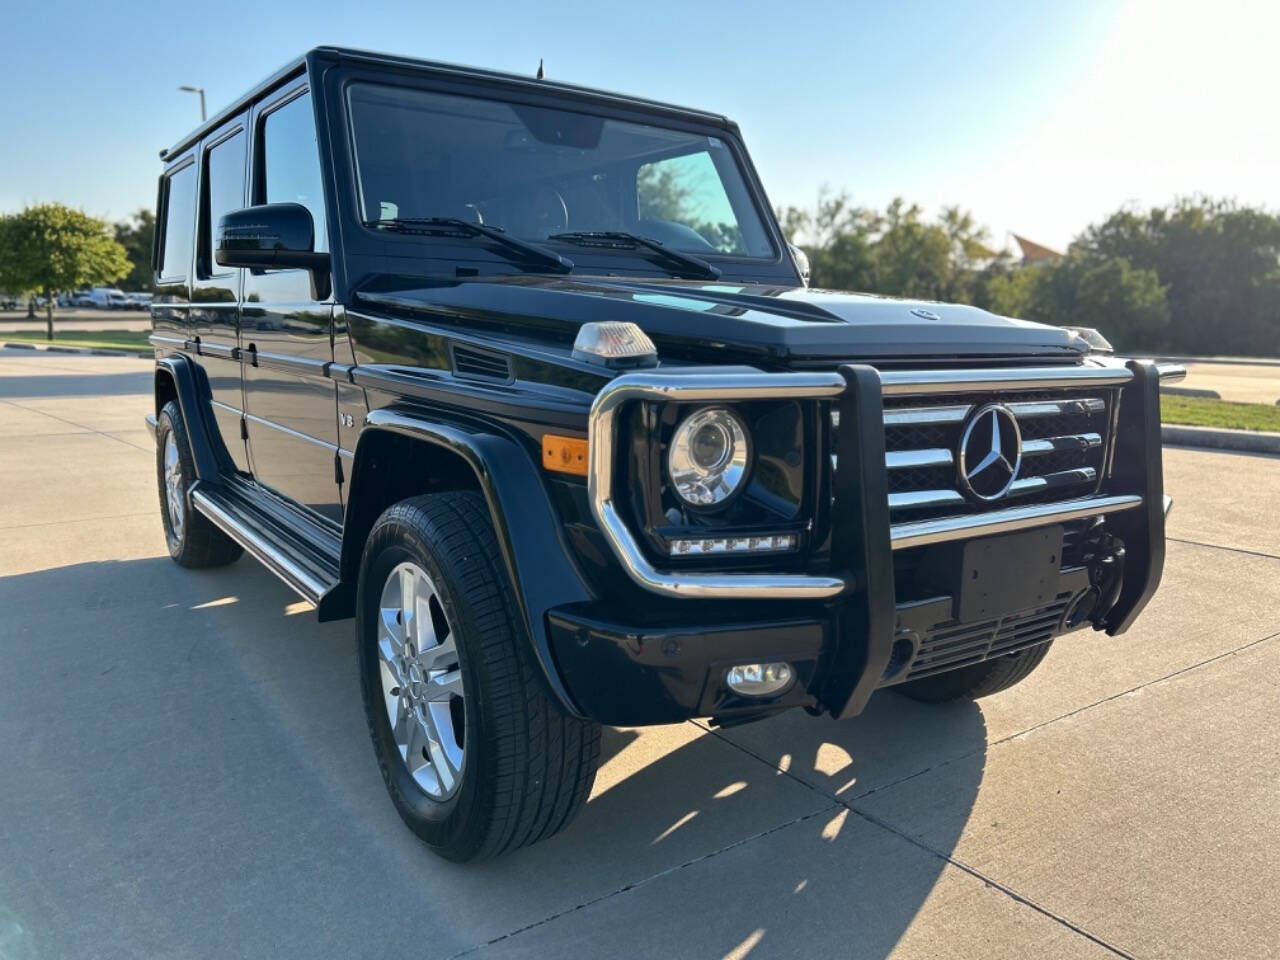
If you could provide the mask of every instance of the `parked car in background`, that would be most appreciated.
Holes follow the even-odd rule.
[[[127,308],[135,310],[149,310],[153,299],[153,294],[142,292],[126,293]]]
[[[19,309],[26,304],[26,298],[15,294],[0,294],[0,309],[7,310],[14,310]]]
[[[101,309],[126,309],[129,305],[125,294],[117,288],[95,287],[88,291],[77,294],[73,304],[78,307],[95,307]]]

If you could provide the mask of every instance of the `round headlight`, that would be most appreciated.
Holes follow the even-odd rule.
[[[749,443],[746,428],[736,416],[725,408],[710,407],[701,409],[687,417],[677,428],[671,442],[668,457],[668,472],[678,496],[692,506],[712,506],[722,503],[732,495],[744,479],[749,461]]]

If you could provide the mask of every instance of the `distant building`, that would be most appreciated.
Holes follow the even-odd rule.
[[[1027,265],[1038,265],[1055,262],[1063,258],[1063,254],[1050,248],[1032,241],[1015,233],[1012,235],[1022,252],[1022,264]]]

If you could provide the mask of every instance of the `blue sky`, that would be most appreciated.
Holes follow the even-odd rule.
[[[822,183],[849,190],[860,203],[879,206],[899,194],[932,210],[950,202],[970,208],[1001,246],[1012,230],[1057,247],[1122,203],[1165,203],[1177,194],[1208,193],[1280,209],[1280,122],[1274,104],[1274,39],[1280,35],[1280,4],[1267,0],[1221,0],[1213,3],[1137,0],[846,3],[670,2],[369,3],[350,2],[161,4],[125,0],[112,4],[4,1],[6,80],[0,98],[0,212],[55,199],[113,219],[153,203],[159,150],[197,123],[198,99],[176,89],[180,83],[206,87],[210,114],[296,54],[319,43],[334,43],[531,74],[542,56],[553,78],[721,111],[739,121],[774,204],[811,205]]]

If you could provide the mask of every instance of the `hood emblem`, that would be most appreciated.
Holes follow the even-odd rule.
[[[1016,417],[1007,407],[1000,404],[989,404],[979,409],[970,419],[963,432],[957,451],[958,480],[964,492],[980,500],[989,501],[998,500],[1006,495],[1017,478],[1022,458],[1022,439]]]
[[[921,308],[911,308],[910,313],[915,316],[922,319],[934,321],[938,321],[942,319],[940,315],[927,309]]]

